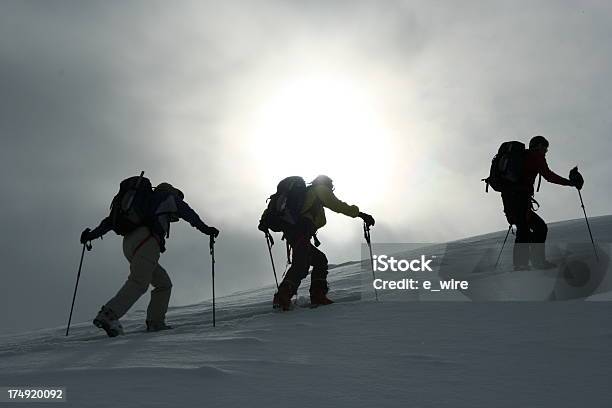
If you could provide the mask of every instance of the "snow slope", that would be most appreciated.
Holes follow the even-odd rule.
[[[579,299],[553,302],[476,302],[473,293],[461,293],[450,302],[420,302],[375,300],[362,288],[363,272],[361,263],[348,263],[330,270],[331,297],[339,303],[314,309],[298,307],[286,314],[270,310],[273,287],[237,293],[217,301],[217,327],[212,329],[210,302],[170,310],[168,320],[176,329],[167,332],[150,334],[142,332],[143,312],[137,310],[123,318],[126,336],[110,340],[88,322],[74,325],[68,338],[63,336],[64,327],[0,337],[0,386],[66,386],[68,406],[83,407],[200,407],[257,407],[261,406],[328,407],[608,407],[612,405],[612,342],[611,303]],[[479,273],[469,282],[487,282],[474,291],[479,293],[502,283],[512,289],[500,298],[507,300],[531,283],[513,287],[505,284],[524,278],[524,273],[503,272]],[[459,241],[446,249],[466,251],[500,245],[506,231]],[[583,219],[549,225],[551,241],[563,237],[587,237]],[[612,241],[612,216],[591,219],[594,234],[599,242]],[[607,280],[597,278],[598,285],[588,292],[588,300],[597,300],[607,295]],[[556,286],[548,286],[533,298],[549,299]],[[572,255],[587,263],[592,253],[575,250]],[[306,303],[307,285],[303,285],[298,303]],[[464,269],[456,269],[457,276],[468,276]],[[546,277],[552,272],[531,271]],[[601,243],[601,250],[607,255],[607,246]],[[553,276],[549,283],[560,280]]]

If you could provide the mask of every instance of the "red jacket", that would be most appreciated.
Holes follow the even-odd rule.
[[[534,185],[537,175],[541,174],[543,178],[549,182],[556,184],[569,186],[571,184],[570,180],[558,175],[549,169],[544,153],[530,150],[527,150],[524,166],[523,181],[523,185],[532,196],[534,193]]]

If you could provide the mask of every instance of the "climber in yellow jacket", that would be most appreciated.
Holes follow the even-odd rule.
[[[313,267],[311,275],[310,298],[312,304],[325,305],[333,303],[326,295],[329,289],[327,284],[328,262],[326,255],[310,242],[312,238],[318,243],[315,235],[318,230],[326,224],[325,208],[348,216],[352,218],[361,217],[367,225],[374,225],[375,221],[371,215],[361,212],[357,206],[347,204],[336,197],[333,192],[334,188],[332,180],[328,176],[320,175],[314,179],[306,189],[300,214],[302,219],[297,224],[290,228],[283,229],[284,235],[292,250],[292,263],[279,287],[279,291],[274,296],[273,305],[287,311],[290,307],[290,301],[302,281],[308,274],[309,268]],[[267,233],[268,227],[264,221],[266,217],[266,211],[261,218],[259,229]]]

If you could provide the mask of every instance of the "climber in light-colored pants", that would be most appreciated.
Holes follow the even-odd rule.
[[[146,293],[151,284],[154,288],[151,293],[151,299],[147,311],[147,321],[154,322],[164,322],[171,293],[172,283],[165,269],[158,263],[160,256],[160,247],[157,240],[151,233],[148,227],[142,226],[123,238],[123,252],[130,264],[130,273],[127,280],[118,292],[105,306],[111,309],[120,319],[142,295]]]
[[[118,292],[107,304],[103,306],[93,322],[95,326],[104,330],[110,338],[124,333],[119,320],[148,289],[152,285],[151,299],[148,307],[146,324],[148,332],[171,329],[165,322],[165,318],[171,293],[172,283],[165,270],[159,264],[160,254],[165,252],[165,241],[170,235],[170,224],[182,219],[206,235],[218,237],[219,230],[204,223],[193,209],[185,202],[183,193],[168,183],[161,183],[152,191],[149,179],[143,178],[141,174],[122,181],[120,191],[113,200],[116,206],[111,206],[111,214],[102,220],[94,230],[87,228],[81,233],[80,243],[85,245],[92,240],[100,237],[112,230],[123,237],[123,252],[130,264],[130,273],[127,280]],[[122,209],[125,204],[128,209]]]

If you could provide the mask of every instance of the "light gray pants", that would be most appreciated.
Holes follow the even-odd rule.
[[[143,294],[147,292],[150,284],[153,288],[150,301],[147,311],[147,320],[155,322],[164,322],[171,293],[172,283],[166,271],[159,265],[160,251],[158,242],[151,234],[147,227],[140,227],[123,238],[123,252],[130,264],[130,273],[127,280],[114,297],[106,304],[119,318],[123,316]]]

